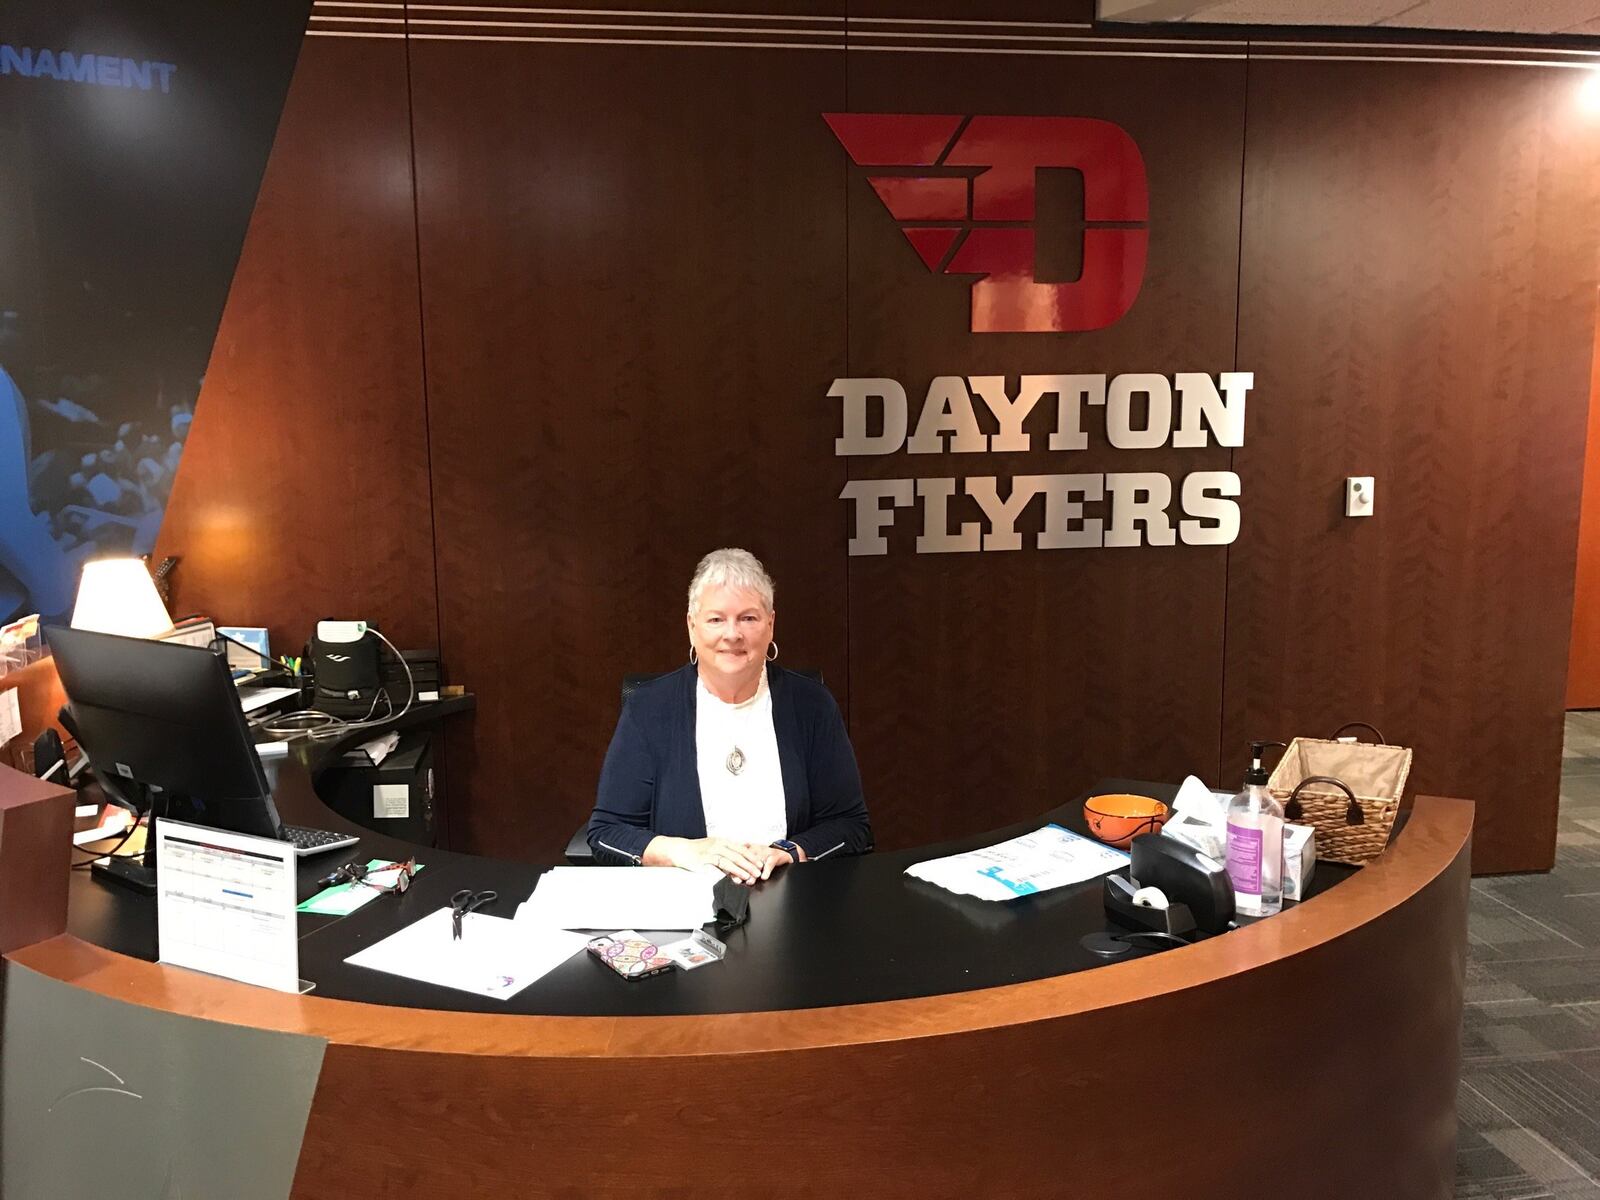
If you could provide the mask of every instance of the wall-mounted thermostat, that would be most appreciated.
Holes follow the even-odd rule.
[[[1345,514],[1349,517],[1361,517],[1372,516],[1374,509],[1374,477],[1348,477],[1346,481]]]

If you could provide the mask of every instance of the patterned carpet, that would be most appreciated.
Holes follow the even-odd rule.
[[[1458,1200],[1600,1200],[1600,711],[1567,715],[1556,867],[1550,874],[1482,878],[1472,882],[1463,1041],[1463,1072],[1459,1095]]]

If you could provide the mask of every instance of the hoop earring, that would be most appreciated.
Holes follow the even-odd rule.
[[[689,663],[693,665],[697,664],[698,660],[697,652],[695,647],[691,645],[689,653]]]
[[[776,660],[778,656],[778,647],[777,642],[773,641],[769,643],[768,651],[765,656],[767,661],[771,662]]]

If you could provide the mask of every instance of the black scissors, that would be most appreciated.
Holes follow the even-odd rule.
[[[452,905],[453,940],[460,940],[462,936],[462,926],[465,915],[490,904],[498,899],[497,891],[490,890],[475,892],[469,889],[462,889],[454,894],[451,901]]]

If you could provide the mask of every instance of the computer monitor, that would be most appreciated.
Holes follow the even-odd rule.
[[[98,773],[114,781],[129,780],[157,790],[152,814],[274,839],[283,836],[281,822],[224,656],[208,649],[52,626],[45,631],[69,704],[75,735]]]

